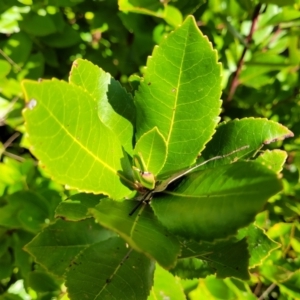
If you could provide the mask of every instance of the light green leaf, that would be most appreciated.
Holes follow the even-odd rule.
[[[130,190],[120,181],[131,182],[120,172],[127,162],[127,158],[117,138],[99,119],[97,113],[97,106],[91,96],[80,88],[62,81],[55,80],[45,81],[39,83],[28,81],[23,82],[27,103],[27,108],[24,112],[26,123],[26,128],[31,146],[31,150],[50,174],[58,181],[72,188],[87,192],[108,194],[116,200],[130,194]]]
[[[168,299],[185,300],[186,298],[182,287],[180,283],[180,279],[177,277],[175,277],[170,273],[158,265],[156,265],[156,267],[154,275],[154,284],[147,300],[163,300]]]
[[[142,157],[146,165],[146,170],[150,172],[156,176],[162,168],[165,162],[166,158],[167,151],[166,142],[164,138],[156,127],[142,135],[135,145],[134,154],[139,156],[140,152],[142,155]]]
[[[80,86],[94,99],[98,106],[98,115],[101,121],[116,134],[125,150],[129,153],[132,154],[133,129],[135,121],[135,107],[131,95],[121,86],[119,82],[115,80],[107,73],[95,65],[88,61],[80,59],[77,59],[73,64],[69,79],[70,83]]]
[[[114,235],[112,232],[105,229],[96,224],[94,220],[89,219],[79,222],[68,222],[60,220],[53,224],[47,227],[28,244],[25,246],[25,250],[34,256],[35,260],[48,270],[50,272],[58,276],[63,276],[69,266],[77,255],[83,250],[93,244],[107,239]]]
[[[201,153],[201,157],[198,159],[197,164],[212,157],[225,155],[244,146],[249,146],[243,150],[235,152],[233,155],[217,160],[212,161],[205,166],[209,167],[227,164],[235,161],[241,158],[250,158],[265,144],[269,144],[278,140],[282,140],[293,136],[293,133],[284,126],[278,123],[266,119],[252,118],[244,118],[244,119],[221,123],[217,128],[216,132],[212,139],[206,146],[205,150]]]
[[[246,236],[248,243],[248,247],[250,254],[249,267],[252,268],[258,265],[261,265],[263,260],[268,257],[271,252],[279,247],[279,244],[275,242],[271,239],[265,234],[264,230],[253,224],[252,224],[246,228],[240,229],[238,234],[238,238],[242,238]]]
[[[140,252],[142,252],[151,258],[155,259],[159,264],[168,269],[175,265],[177,257],[180,252],[180,248],[178,240],[161,225],[156,218],[150,206],[145,204],[140,207],[133,215],[129,215],[138,203],[137,201],[127,201],[119,202],[103,199],[95,209],[90,209],[92,214],[101,225],[118,233],[121,237],[125,239],[131,247]]]
[[[154,262],[142,254],[127,248],[125,243],[120,237],[115,237],[91,246],[84,251],[74,260],[70,269],[67,275],[66,285],[68,289],[68,294],[72,300],[80,300],[84,299],[91,300],[114,299],[124,299],[141,300],[146,299],[153,284]]]
[[[270,151],[271,150],[267,150],[257,157],[256,161],[266,166],[272,170],[277,173],[279,173],[283,170],[282,169],[287,157],[287,152],[282,150],[277,149]]]
[[[103,196],[99,195],[81,193],[72,196],[65,201],[61,202],[57,207],[55,211],[55,217],[70,221],[79,221],[91,217],[91,216],[88,210],[91,208],[95,207]]]
[[[222,238],[235,234],[238,229],[247,225],[252,221],[257,213],[262,209],[268,198],[279,192],[282,188],[281,183],[276,174],[259,163],[251,161],[252,162],[239,162],[229,165],[220,166],[220,167],[197,172],[188,175],[174,191],[167,191],[159,195],[152,200],[151,204],[158,219],[172,232],[188,239],[192,238],[198,241],[203,240],[210,240]]]
[[[127,0],[118,0],[119,10],[127,13],[129,12],[148,15],[164,19],[167,23],[174,27],[179,26],[182,22],[182,15],[180,10],[174,6],[167,4],[168,1],[164,1],[150,0],[137,0],[133,1]]]
[[[8,75],[11,69],[11,67],[10,63],[5,60],[1,59],[0,60],[0,77],[1,79],[6,77],[6,75]]]
[[[186,167],[194,163],[198,153],[202,151],[205,145],[214,133],[214,129],[219,119],[221,85],[220,66],[217,62],[217,56],[207,38],[202,35],[197,26],[193,17],[188,17],[181,27],[176,30],[161,42],[160,46],[155,48],[152,55],[148,60],[144,79],[141,83],[135,97],[135,101],[137,108],[137,139],[156,126],[167,142],[168,154],[165,166],[160,173],[171,173]]]

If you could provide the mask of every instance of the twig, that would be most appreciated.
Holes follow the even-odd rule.
[[[14,140],[20,136],[20,133],[19,132],[15,132],[3,145],[4,148],[6,149],[11,145]]]
[[[258,18],[262,4],[259,4],[255,7],[252,18],[252,22],[249,34],[246,38],[246,45],[245,45],[241,56],[238,62],[237,68],[235,72],[234,73],[231,83],[228,96],[227,101],[231,101],[239,84],[239,77],[244,61],[245,55],[247,51],[252,40],[252,37],[256,28],[256,23],[257,25]]]
[[[16,68],[19,73],[22,69],[19,65],[12,60],[2,49],[0,49],[0,53],[10,64]]]
[[[273,284],[270,285],[262,294],[258,299],[258,300],[262,300],[266,298],[271,291],[277,286],[274,282]]]

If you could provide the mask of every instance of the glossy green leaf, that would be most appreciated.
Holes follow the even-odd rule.
[[[79,221],[91,217],[91,216],[88,210],[94,207],[98,204],[99,204],[100,199],[104,197],[102,196],[90,194],[81,193],[72,196],[65,201],[62,201],[57,207],[55,211],[55,217],[70,221]]]
[[[107,194],[118,200],[131,192],[120,180],[130,182],[120,173],[127,162],[127,158],[117,138],[99,119],[97,113],[97,106],[91,96],[79,87],[61,81],[53,80],[36,83],[29,81],[24,81],[24,89],[26,94],[27,108],[24,112],[26,123],[26,128],[31,146],[31,150],[50,174],[59,182],[65,184],[70,188],[75,188],[82,191]]]
[[[259,163],[255,162],[239,162],[232,164],[197,172],[187,176],[179,186],[173,191],[167,191],[150,201],[156,215],[163,225],[167,227],[171,232],[182,236],[187,239],[191,238],[198,241],[203,240],[212,240],[229,236],[235,234],[238,229],[247,225],[253,220],[256,214],[261,210],[268,199],[282,189],[281,183],[276,174]]]
[[[239,230],[238,237],[240,238],[247,237],[248,244],[248,248],[250,253],[249,267],[253,268],[258,265],[261,265],[264,259],[269,256],[270,252],[271,252],[279,247],[279,244],[275,242],[271,239],[265,234],[264,230],[253,224],[245,228]]]
[[[92,245],[82,252],[73,262],[67,275],[66,285],[68,289],[68,294],[72,300],[80,300],[85,299],[89,300],[116,299],[124,299],[141,300],[146,299],[153,283],[154,262],[142,254],[127,248],[125,243],[121,238],[115,237],[108,240]]]
[[[180,248],[178,240],[163,227],[158,221],[149,205],[143,205],[132,215],[128,215],[131,213],[138,203],[137,201],[128,201],[118,202],[103,199],[96,208],[90,210],[93,215],[101,225],[118,233],[121,237],[125,239],[131,247],[140,252],[141,252],[154,259],[165,268],[170,268],[175,265],[177,257],[180,252]]]
[[[139,156],[140,152],[141,154],[146,166],[146,171],[150,172],[156,176],[162,168],[166,160],[167,148],[165,140],[156,127],[142,135],[135,145],[134,154]]]
[[[150,295],[147,300],[163,300],[168,299],[185,300],[186,298],[182,287],[180,283],[180,279],[177,277],[175,277],[170,273],[158,265],[156,265],[156,267],[154,275],[154,284],[150,293]]]
[[[293,133],[284,126],[278,123],[266,119],[250,118],[245,118],[240,120],[235,120],[221,123],[217,128],[217,130],[213,138],[206,146],[205,150],[201,153],[201,157],[199,158],[197,163],[212,157],[225,155],[244,146],[248,146],[248,148],[236,152],[228,157],[213,161],[207,164],[206,167],[216,166],[230,163],[242,158],[248,158],[250,157],[265,144],[269,144],[278,140],[282,140],[293,136]]]
[[[266,166],[272,170],[277,173],[281,172],[284,164],[286,160],[287,156],[287,152],[282,150],[276,149],[271,151],[269,150],[264,151],[261,155],[257,157],[256,161]]]
[[[69,79],[70,83],[80,86],[94,99],[98,106],[98,114],[101,121],[116,134],[125,150],[131,154],[132,152],[133,132],[133,128],[135,121],[135,107],[131,95],[121,86],[119,82],[115,80],[107,73],[100,68],[88,61],[80,59],[77,59],[73,64]]]
[[[98,242],[106,240],[111,237],[113,233],[101,227],[91,219],[88,219],[80,222],[68,222],[61,220],[59,220],[55,223],[47,227],[28,244],[26,245],[25,250],[31,254],[35,259],[39,263],[50,272],[58,276],[62,277],[76,256],[82,251],[91,245]]]
[[[217,56],[211,45],[199,30],[193,17],[188,17],[181,27],[176,30],[161,42],[160,46],[155,48],[152,55],[148,60],[144,78],[135,97],[135,101],[137,108],[137,136],[138,138],[156,126],[166,140],[168,151],[167,159],[164,167],[160,173],[169,173],[191,165],[214,133],[214,129],[219,119],[218,117],[221,103],[220,99],[220,66],[217,62]]]

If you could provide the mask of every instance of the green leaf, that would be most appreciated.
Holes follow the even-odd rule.
[[[167,159],[164,167],[160,173],[170,173],[188,166],[195,162],[198,153],[202,151],[205,145],[214,133],[214,129],[219,119],[218,116],[221,104],[220,97],[221,87],[220,66],[217,62],[217,56],[207,38],[202,35],[197,26],[193,17],[188,17],[181,27],[176,30],[163,40],[160,46],[155,48],[152,55],[148,60],[144,79],[141,83],[135,97],[135,101],[137,108],[137,136],[138,138],[156,126],[166,140],[168,151]]]
[[[276,149],[271,151],[269,150],[264,151],[261,155],[256,158],[256,161],[266,166],[272,170],[277,173],[279,173],[283,170],[282,169],[287,157],[287,155],[286,151]]]
[[[56,32],[56,27],[52,20],[50,16],[48,15],[41,16],[32,12],[27,14],[26,14],[24,19],[19,23],[21,30],[22,30],[32,35],[37,36],[45,36]]]
[[[1,59],[0,60],[0,77],[1,79],[6,77],[6,75],[8,75],[11,69],[11,67],[10,63],[5,60]]]
[[[204,260],[199,259],[197,258],[191,257],[189,258],[182,258],[178,259],[176,266],[172,269],[170,270],[174,275],[178,276],[183,279],[204,278],[215,273],[215,269],[210,266],[210,263]]]
[[[90,210],[98,222],[103,226],[116,232],[129,243],[130,246],[136,250],[145,254],[151,258],[155,259],[159,264],[168,269],[175,265],[177,257],[180,252],[180,248],[178,240],[163,227],[158,221],[149,205],[142,205],[133,215],[129,215],[138,203],[137,201],[129,201],[117,202],[104,199],[95,208]]]
[[[156,127],[141,136],[137,142],[134,149],[134,154],[139,156],[140,152],[141,154],[146,166],[146,171],[148,171],[155,175],[157,175],[162,168],[164,164],[166,159],[167,149],[166,142],[164,138]]]
[[[70,83],[80,86],[94,99],[98,106],[98,115],[101,121],[116,134],[125,150],[132,155],[132,149],[133,129],[135,121],[135,107],[131,95],[121,86],[119,82],[115,80],[107,73],[90,62],[78,58],[73,64],[69,79]]]
[[[149,0],[137,0],[133,1],[127,0],[119,0],[118,2],[120,11],[137,13],[144,14],[157,17],[162,18],[169,24],[174,27],[179,26],[182,22],[182,15],[180,11],[175,6],[168,5],[167,0],[165,4],[163,1]]]
[[[246,228],[240,229],[237,237],[240,238],[247,237],[248,244],[248,248],[250,253],[249,267],[252,268],[258,265],[261,265],[264,259],[269,256],[271,252],[279,247],[279,244],[275,242],[271,239],[265,234],[264,230],[253,224],[252,224]]]
[[[73,46],[81,41],[79,33],[70,25],[65,22],[65,25],[62,32],[57,32],[53,34],[48,35],[40,39],[48,46],[54,48],[64,48]]]
[[[45,219],[49,218],[49,208],[47,203],[45,199],[34,192],[28,191],[23,190],[4,197],[4,199],[7,204],[2,206],[0,209],[0,225],[10,229],[22,228],[31,232],[36,232],[40,230],[45,223]]]
[[[129,180],[120,173],[123,167],[127,163],[127,158],[117,138],[99,119],[95,108],[97,107],[91,96],[79,87],[57,80],[45,81],[37,83],[28,81],[23,82],[28,107],[23,111],[26,122],[26,128],[31,146],[31,150],[50,174],[58,181],[72,188],[87,192],[109,194],[112,198],[119,199],[130,194],[130,190],[122,184],[121,179],[130,184]]]
[[[173,191],[167,191],[150,201],[156,215],[163,225],[167,227],[171,232],[182,236],[187,239],[191,238],[198,241],[203,240],[212,240],[222,238],[235,234],[238,229],[247,225],[252,221],[257,213],[262,209],[268,198],[279,192],[282,188],[281,183],[276,174],[259,163],[250,161],[252,162],[238,162],[234,164],[222,166],[193,173],[187,176],[177,188]]]
[[[249,264],[249,254],[247,241],[245,237],[239,241],[235,239],[221,241],[213,243],[204,242],[198,243],[191,241],[182,243],[182,251],[181,258],[196,258],[199,260],[203,261],[201,265],[195,263],[195,261],[192,261],[196,268],[194,271],[190,271],[187,264],[187,268],[182,268],[186,266],[181,264],[180,272],[186,272],[186,275],[190,276],[198,273],[198,277],[202,277],[205,273],[209,274],[213,270],[216,274],[218,278],[223,278],[232,276],[244,280],[249,279],[249,274],[248,270]],[[176,267],[174,271],[176,273]],[[187,278],[193,278],[192,276]]]
[[[98,195],[81,193],[72,196],[65,201],[61,202],[57,207],[55,211],[55,217],[70,221],[79,221],[91,217],[91,216],[88,210],[94,207],[98,204],[99,204],[100,199],[104,197],[100,195]]]
[[[91,245],[98,242],[106,240],[111,237],[113,233],[101,227],[91,219],[88,219],[80,222],[68,222],[60,220],[53,224],[47,227],[28,244],[25,246],[25,250],[34,256],[35,260],[48,270],[50,272],[58,276],[62,277],[76,256],[82,251]]]
[[[175,277],[170,273],[162,268],[158,265],[156,265],[156,267],[154,275],[154,284],[150,293],[150,295],[147,300],[163,300],[168,299],[185,300],[186,298],[182,287],[180,283],[180,279],[177,277]]]
[[[269,144],[278,140],[282,140],[288,137],[292,137],[293,133],[284,126],[276,122],[265,119],[253,118],[246,118],[239,120],[235,120],[228,122],[224,122],[219,125],[213,138],[206,146],[205,150],[201,153],[201,157],[198,159],[197,164],[212,157],[225,155],[244,146],[249,146],[245,149],[237,152],[233,155],[217,160],[215,160],[207,164],[206,167],[228,164],[241,158],[249,158],[265,144]]]
[[[126,299],[141,300],[146,299],[153,283],[154,262],[149,259],[142,254],[133,251],[127,248],[125,243],[119,236],[91,246],[84,251],[74,260],[70,269],[67,275],[66,285],[68,289],[68,294],[72,300],[80,300],[85,299],[89,300],[112,299]]]

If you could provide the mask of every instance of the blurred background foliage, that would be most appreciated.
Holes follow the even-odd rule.
[[[20,84],[24,78],[34,79],[55,77],[66,80],[72,63],[77,57],[87,59],[98,65],[117,79],[129,90],[135,86],[136,75],[142,75],[146,61],[153,48],[169,32],[181,24],[187,15],[193,14],[201,31],[206,34],[219,54],[219,59],[223,66],[223,103],[222,120],[249,117],[263,117],[282,123],[294,132],[295,138],[282,142],[278,142],[269,147],[285,149],[289,155],[283,173],[284,191],[269,201],[267,207],[257,217],[256,224],[266,230],[269,237],[279,244],[262,263],[251,270],[251,281],[245,282],[232,278],[221,280],[211,276],[202,279],[180,280],[188,299],[300,299],[300,228],[299,224],[300,206],[300,186],[299,181],[300,159],[300,83],[299,74],[300,52],[300,0],[118,0],[0,0],[0,127],[1,133],[0,156],[0,300],[29,299],[68,299],[63,283],[36,264],[30,256],[22,249],[41,229],[54,220],[54,211],[59,202],[71,193],[51,181],[28,152],[21,111],[24,105]]]

